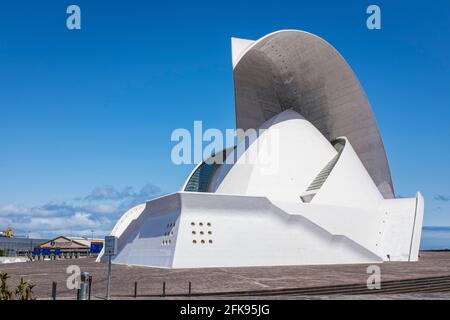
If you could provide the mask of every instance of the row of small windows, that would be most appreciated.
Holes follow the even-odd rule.
[[[199,233],[200,235],[204,235],[204,231],[200,231]],[[206,232],[210,235],[212,234],[212,231],[210,231]],[[196,235],[196,231],[192,231],[192,234],[195,235]]]
[[[171,232],[165,232],[165,234],[163,235],[168,236],[173,236],[173,231],[169,231]]]
[[[209,227],[212,225],[210,224],[212,223],[208,222],[205,224]],[[195,226],[196,225],[195,222],[191,222],[191,226]],[[204,225],[203,222],[198,223],[199,226],[203,226]]]
[[[201,241],[200,239],[200,243],[202,244],[205,244],[206,242],[206,241],[202,239]],[[194,243],[192,244],[197,244],[197,240],[194,239],[192,242]],[[211,240],[210,240],[207,242],[211,244],[214,242]]]
[[[167,224],[166,228],[170,228],[175,226],[175,223],[171,223]]]
[[[164,245],[168,245],[171,244],[171,240],[170,239],[168,240],[163,240],[161,244],[164,246]]]

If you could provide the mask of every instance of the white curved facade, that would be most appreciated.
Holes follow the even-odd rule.
[[[233,165],[224,165],[219,168],[212,180],[212,188],[209,192],[250,196],[266,196],[269,200],[290,201],[299,201],[299,190],[305,190],[320,171],[337,153],[333,147],[313,125],[296,112],[288,110],[270,119],[259,128],[266,130],[243,153],[239,154],[239,160]],[[240,143],[245,145],[245,140]],[[232,153],[227,157],[233,157]]]
[[[255,42],[233,39],[233,61],[236,95],[236,113],[237,127],[250,129],[236,147],[225,150],[222,156],[229,161],[224,164],[212,164],[206,161],[197,165],[179,192],[156,199],[131,209],[120,219],[111,234],[118,237],[119,252],[112,263],[174,268],[360,263],[373,263],[385,261],[417,261],[424,208],[423,198],[418,192],[414,199],[394,199],[390,173],[381,139],[372,111],[356,78],[340,55],[322,39],[307,33],[289,30],[273,33]],[[328,58],[326,65],[319,65],[323,58]],[[331,70],[335,72],[328,77],[324,75]],[[339,102],[344,95],[348,102]],[[310,75],[301,75],[307,69]]]

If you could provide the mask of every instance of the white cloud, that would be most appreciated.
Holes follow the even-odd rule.
[[[23,215],[28,213],[28,209],[24,207],[19,206],[12,204],[7,204],[9,205],[0,206],[0,216],[9,215]]]
[[[132,198],[142,198],[153,197],[161,192],[160,188],[151,184],[146,184],[139,192],[135,192],[133,188],[128,186],[122,190],[118,190],[111,186],[107,186],[99,187],[95,188],[91,193],[84,198],[84,200],[96,201],[103,200],[122,200]]]
[[[87,196],[75,198],[70,200],[58,203],[54,202],[47,203],[41,206],[27,207],[11,204],[0,206],[0,229],[10,226],[13,228],[13,232],[20,234],[30,233],[30,235],[48,238],[59,235],[88,236],[92,236],[92,229],[96,235],[101,236],[107,235],[113,227],[117,219],[127,210],[138,203],[142,203],[160,193],[159,188],[147,183],[139,192],[135,192],[131,187],[124,188],[121,192],[112,187],[95,188],[93,192]]]
[[[110,214],[117,213],[120,209],[116,206],[118,205],[107,203],[98,203],[100,204],[95,204],[86,206],[85,209],[90,212],[95,212],[101,214]]]

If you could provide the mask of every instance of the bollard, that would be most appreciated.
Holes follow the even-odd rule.
[[[79,292],[79,300],[88,300],[89,282],[89,274],[86,272],[82,272],[80,281],[81,280]]]
[[[162,296],[165,297],[166,285],[165,281],[164,283],[163,281],[163,292]]]
[[[77,289],[77,300],[80,300],[80,289]]]
[[[56,300],[56,293],[57,283],[53,281],[52,284],[52,299],[55,300]]]
[[[137,281],[135,281],[134,286],[134,298],[138,297],[137,296]]]
[[[189,282],[188,295],[190,298],[191,294],[191,282]]]
[[[91,296],[92,280],[92,276],[89,276],[89,280],[88,293],[88,300],[91,300]]]

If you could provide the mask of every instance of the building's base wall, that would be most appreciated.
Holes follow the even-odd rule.
[[[424,207],[424,202],[421,194],[418,192],[415,198],[396,199],[383,200],[378,212],[383,216],[383,234],[382,249],[384,253],[383,258],[386,261],[417,261],[418,259],[421,235]]]
[[[170,268],[234,267],[249,266],[302,265],[367,263],[380,263],[383,259],[351,239],[344,235],[333,234],[299,214],[288,214],[263,197],[249,197],[202,193],[177,193],[151,201],[128,221],[118,221],[125,226],[116,234],[118,238],[119,252],[113,259],[113,263],[129,265]]]

